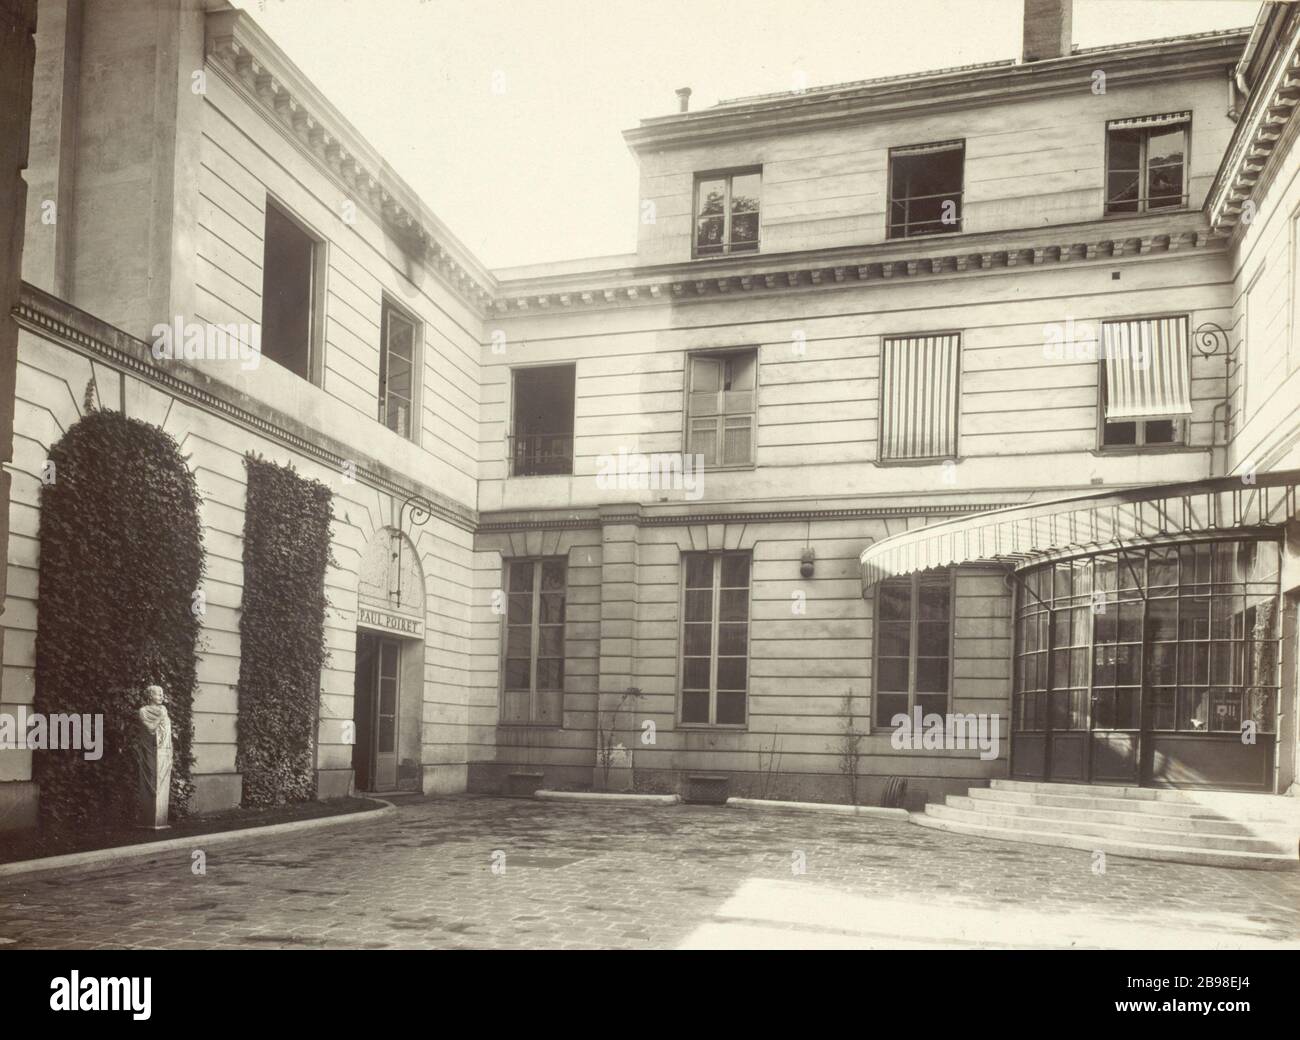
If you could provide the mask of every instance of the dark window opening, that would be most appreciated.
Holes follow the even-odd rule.
[[[895,149],[890,154],[888,237],[892,239],[961,231],[964,173],[964,142],[946,142]]]
[[[694,256],[701,257],[758,251],[759,241],[761,175],[758,170],[698,177],[696,183],[695,213],[696,224]]]
[[[749,609],[751,564],[749,553],[683,553],[682,664],[680,719],[684,725],[743,726],[747,719]]]
[[[513,430],[511,442],[512,476],[568,474],[573,473],[573,445],[576,366],[563,365],[542,368],[522,369],[514,371]]]
[[[262,354],[305,379],[311,379],[311,353],[315,241],[276,206],[268,202],[266,209],[262,298]]]

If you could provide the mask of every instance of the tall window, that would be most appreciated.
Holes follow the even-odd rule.
[[[417,325],[402,311],[385,300],[383,305],[381,339],[379,386],[379,420],[403,437],[411,438],[413,433],[417,383],[416,376]]]
[[[1190,352],[1187,317],[1185,316],[1103,322],[1103,359],[1100,365],[1101,443],[1104,449],[1179,444],[1185,440],[1186,421],[1192,412],[1190,382]]]
[[[1188,203],[1185,168],[1191,112],[1181,112],[1112,121],[1107,124],[1107,168],[1106,213],[1136,213],[1155,209],[1185,207]]]
[[[506,623],[504,683],[501,719],[502,723],[562,725],[565,664],[565,613],[567,562],[563,557],[537,560],[509,560],[506,566]]]
[[[906,337],[889,337],[882,342],[880,371],[879,458],[884,461],[954,458],[957,454],[959,401],[960,335],[955,333]]]
[[[683,555],[684,575],[681,700],[681,720],[682,724],[745,725],[747,715],[748,644],[751,558],[748,553],[691,553]]]
[[[572,364],[537,368],[518,369],[513,372],[513,431],[511,439],[512,476],[527,476],[569,474],[573,473],[574,419],[576,368]]]
[[[312,355],[315,336],[315,299],[318,288],[315,284],[316,252],[318,244],[302,227],[268,199],[266,206],[262,295],[262,354],[305,379],[313,379],[317,367]]]
[[[964,170],[964,141],[949,141],[891,149],[890,153],[888,239],[961,231]]]
[[[875,627],[876,676],[875,725],[881,728],[891,727],[894,715],[909,714],[918,706],[924,714],[946,714],[948,710],[951,676],[952,583],[950,571],[887,579],[878,586]]]
[[[757,169],[697,176],[695,188],[695,233],[694,256],[699,257],[756,252],[759,244],[761,173]]]
[[[704,465],[712,467],[747,466],[754,464],[757,351],[748,350],[721,354],[697,354],[688,356],[687,454],[703,456]]]

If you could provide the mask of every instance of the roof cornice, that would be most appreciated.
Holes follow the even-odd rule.
[[[822,129],[843,124],[895,118],[916,112],[932,112],[1004,103],[1023,97],[1038,97],[1077,91],[1090,86],[1093,70],[1104,68],[1108,85],[1128,85],[1208,74],[1222,74],[1239,60],[1250,31],[1243,29],[1079,51],[1066,56],[1028,63],[1007,62],[895,77],[724,103],[709,109],[642,120],[641,125],[623,133],[633,152],[693,144],[704,138],[715,140]]]
[[[1291,21],[1282,31],[1276,48],[1265,69],[1267,73],[1252,90],[1245,110],[1237,125],[1207,196],[1205,209],[1214,234],[1229,235],[1237,227],[1247,202],[1255,193],[1265,169],[1293,117],[1300,99],[1300,16],[1289,8],[1281,13]],[[1270,26],[1260,24],[1259,33],[1270,32]]]
[[[245,12],[237,10],[210,11],[205,18],[205,52],[209,64],[220,73],[351,198],[374,215],[406,255],[435,273],[447,286],[480,313],[485,312],[496,291],[496,279],[448,229],[380,155]]]
[[[701,299],[884,284],[1010,268],[1026,268],[1223,248],[1224,240],[1212,234],[1201,211],[1182,211],[1175,214],[1147,215],[1048,227],[913,239],[831,249],[690,261],[683,263],[504,281],[493,306],[497,315],[558,312],[695,301]]]

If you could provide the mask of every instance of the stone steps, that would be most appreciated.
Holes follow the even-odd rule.
[[[1263,795],[994,780],[988,788],[971,788],[965,796],[948,796],[944,804],[931,804],[911,818],[919,825],[968,835],[1096,851],[1127,857],[1239,868],[1300,870],[1300,800]]]

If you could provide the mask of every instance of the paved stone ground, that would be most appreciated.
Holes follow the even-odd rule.
[[[385,819],[209,850],[205,876],[194,876],[187,852],[85,872],[0,880],[0,948],[283,948],[658,948],[688,946],[872,947],[998,945],[1132,947],[1300,947],[1300,873],[1242,871],[1109,858],[1105,874],[1094,874],[1089,853],[958,836],[898,822],[708,807],[599,806],[462,796],[409,802]]]

